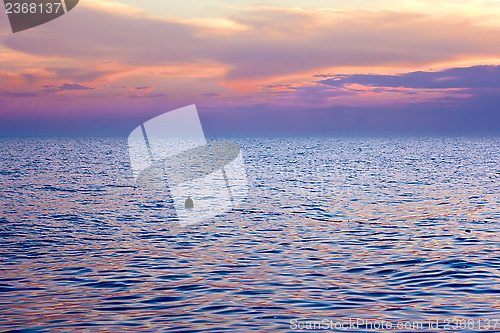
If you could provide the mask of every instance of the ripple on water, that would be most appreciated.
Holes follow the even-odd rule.
[[[248,200],[243,206],[218,218],[195,225],[181,226],[170,219],[172,212],[167,200],[159,195],[141,193],[132,186],[125,140],[112,138],[62,139],[2,139],[0,182],[0,241],[0,326],[6,331],[38,332],[45,331],[136,331],[209,332],[290,331],[290,319],[331,319],[366,318],[396,321],[454,317],[500,319],[500,260],[498,256],[500,208],[499,181],[500,140],[494,139],[248,139],[238,141],[244,149],[248,175],[252,185]]]

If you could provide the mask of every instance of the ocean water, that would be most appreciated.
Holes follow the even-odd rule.
[[[171,218],[172,211],[164,194],[134,189],[125,138],[0,138],[0,331],[27,332],[147,332],[158,331],[185,332],[288,332],[307,328],[308,322],[334,323],[351,320],[394,324],[391,331],[400,323],[425,323],[419,330],[399,327],[399,331],[500,332],[500,145],[500,138],[266,138],[234,139],[243,149],[250,190],[246,203],[228,213],[199,224],[181,225]],[[377,324],[349,329],[370,332]],[[348,331],[338,326],[328,331]],[[426,326],[429,320],[439,328]]]

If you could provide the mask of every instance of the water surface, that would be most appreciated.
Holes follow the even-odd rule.
[[[246,166],[251,188],[247,202],[236,210],[200,224],[182,226],[172,220],[172,211],[163,193],[144,192],[134,188],[127,153],[126,138],[2,138],[0,144],[0,327],[3,331],[16,330],[57,332],[80,331],[220,331],[243,332],[290,331],[290,319],[312,320],[361,318],[392,321],[464,318],[468,320],[500,319],[500,194],[500,139],[453,138],[349,139],[343,138],[239,139],[235,141],[244,149]]]

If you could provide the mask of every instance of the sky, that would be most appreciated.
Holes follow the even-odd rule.
[[[12,33],[2,4],[0,14],[0,135],[83,135],[126,136],[142,122],[167,111],[196,103],[206,135],[301,135],[500,135],[500,1],[480,0],[435,2],[422,0],[384,1],[289,0],[224,2],[220,0],[204,1],[120,0],[80,0],[79,5],[65,15],[48,23],[22,32]]]

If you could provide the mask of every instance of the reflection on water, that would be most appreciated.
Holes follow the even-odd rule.
[[[500,210],[500,139],[254,139],[236,140],[244,150],[251,190],[246,203],[225,215],[199,224],[183,226],[171,220],[172,208],[162,192],[134,190],[127,154],[126,139],[0,139],[0,202],[0,327],[4,330],[27,328],[51,331],[155,331],[163,329],[182,331],[289,331],[291,318],[328,319],[364,318],[393,320],[463,317],[500,319],[500,260],[498,255]]]

